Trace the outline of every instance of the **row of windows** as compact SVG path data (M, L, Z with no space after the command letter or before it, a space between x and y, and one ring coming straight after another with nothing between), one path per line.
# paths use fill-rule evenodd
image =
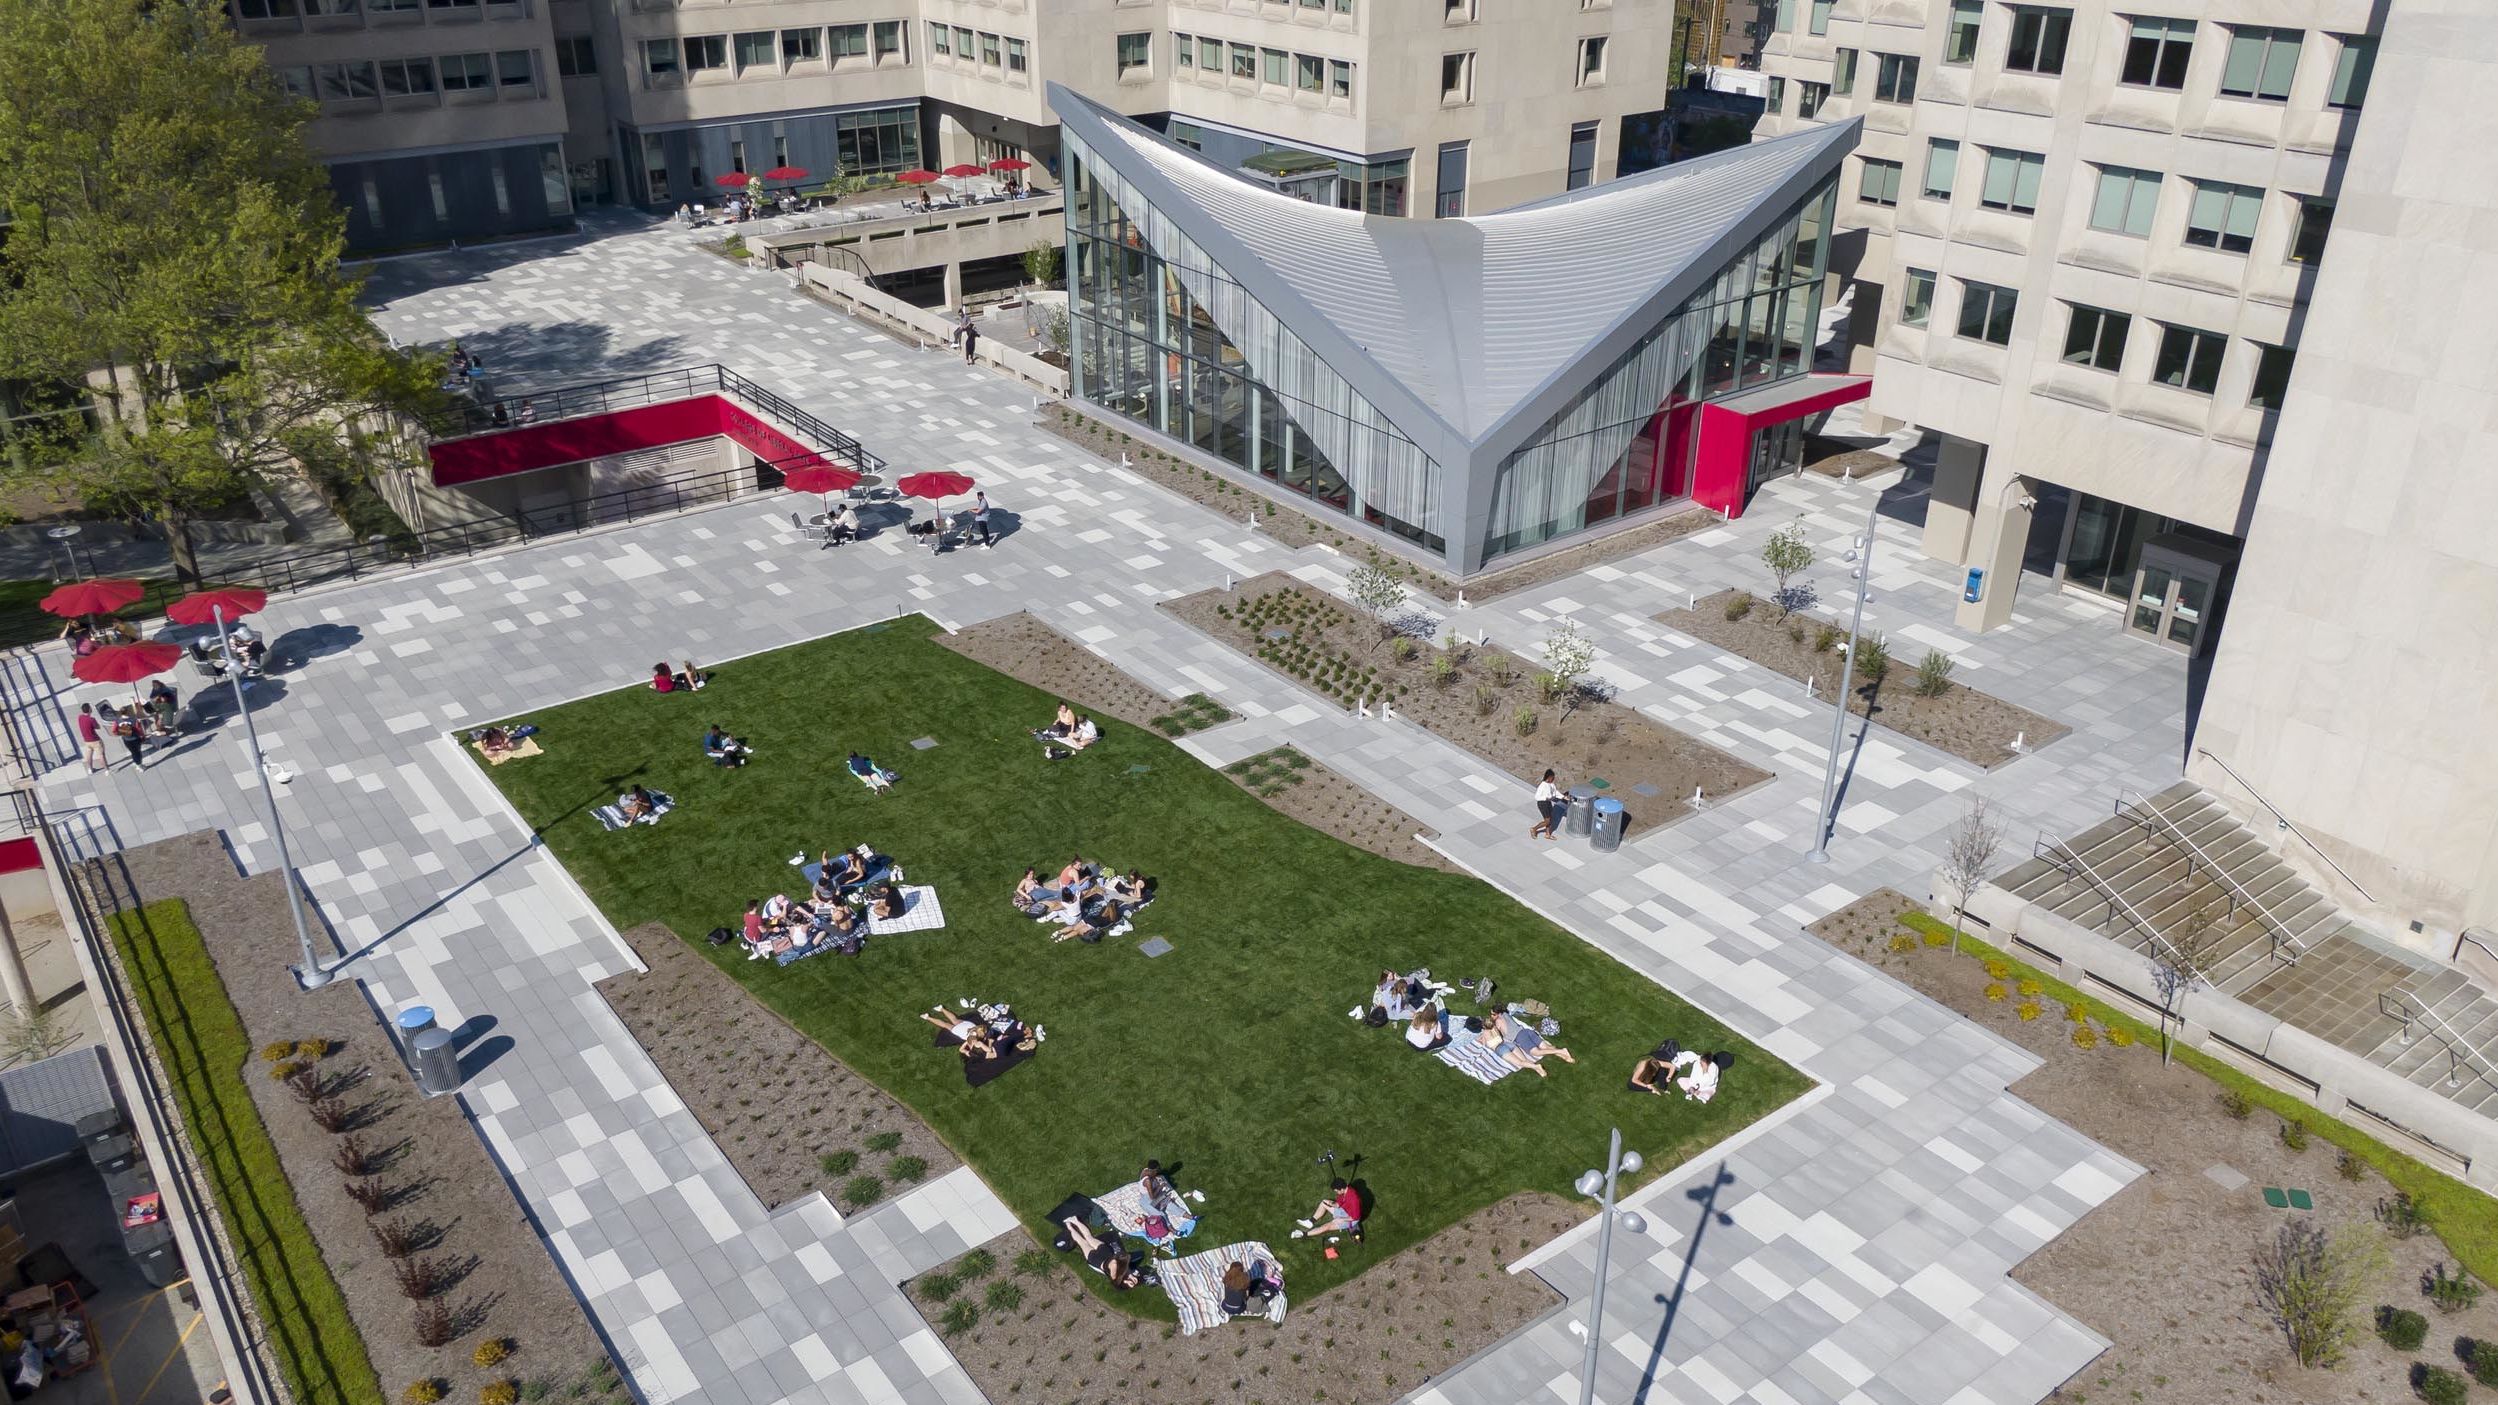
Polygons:
M535 52L524 49L378 60L356 60L282 67L276 70L284 86L294 96L331 103L420 98L439 101L442 94L470 95L468 100L526 100L540 96Z
M868 59L877 62L907 62L903 20L881 21L647 40L641 44L644 72L655 80L706 72L733 71L741 75L759 71L777 74L797 65L831 60Z
M1354 65L1343 60L1225 41L1210 37L1178 33L1171 35L1174 71L1218 79L1225 76L1345 100L1352 97ZM1150 69L1151 34L1139 33L1119 35L1118 70L1122 76Z
M1024 39L930 21L928 25L930 51L933 57L950 58L964 64L973 64L1014 74L1023 74L1029 71L1028 46Z
M2191 246L2244 255L2252 250L2267 192L2257 188L2224 182L2186 178L2191 194L2182 241ZM2137 237L2150 236L2164 177L2158 172L2111 166L2095 166L2095 186L2088 219L2091 229ZM2035 212L2045 160L2040 154L1983 146L1984 172L1978 202L1983 207L2026 216ZM2294 263L2319 263L2333 213L2331 201L2295 196L2298 208L2287 257ZM1954 139L1930 139L1918 192L1923 198L1949 201L1954 194L1961 144ZM1864 203L1890 208L1900 200L1903 168L1901 162L1863 157L1858 195Z
M2207 396L2215 393L2228 340L2224 335L2181 324L2157 322L2160 334L2150 377L2152 382ZM2061 358L2065 363L2114 374L2121 371L2135 318L2127 313L2077 303L2068 305L2068 323ZM2009 345L2019 293L2014 289L1962 278L1957 336L1998 346ZM2252 341L2258 356L2248 402L2261 409L2279 410L2294 354L2290 348ZM1929 326L1938 278L1930 270L1905 269L1899 323L1912 327Z
M2306 41L2303 30L2223 23L2228 48L2217 85L2220 95L2263 101L2287 101ZM2127 28L2120 84L2173 91L2183 90L2199 26L2192 19L2120 15ZM2033 5L2008 5L2010 27L2003 66L2007 71L2052 76L2064 73L2074 14L2070 9ZM2362 105L2373 65L2376 42L2365 35L2334 35L2337 45L2327 101L2333 107L2354 109ZM1943 63L1954 66L1974 64L1985 14L1985 0L1952 0L1944 37ZM1907 102L1913 98L1916 58L1879 53L1882 69L1877 100ZM1839 49L1835 91L1844 95L1852 90L1858 51ZM1810 34L1827 33L1830 0L1810 0ZM1779 0L1777 28L1793 32L1795 0Z
M1474 50L1443 54L1441 70L1441 101L1444 106L1462 105L1474 100L1477 54ZM1589 35L1578 38L1574 66L1574 85L1583 88L1604 83L1609 47L1609 35Z
M362 11L380 15L401 15L413 17L429 11L450 18L476 18L484 7L479 0L235 0L235 15L242 21L292 20L297 18L351 17ZM520 14L524 6L517 0L493 0L504 11Z

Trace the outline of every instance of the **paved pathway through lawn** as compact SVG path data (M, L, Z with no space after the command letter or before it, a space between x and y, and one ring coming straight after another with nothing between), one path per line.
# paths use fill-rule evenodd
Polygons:
M583 239L388 263L372 283L381 324L403 339L460 336L515 390L716 358L862 438L902 470L951 466L978 476L1016 527L995 550L928 556L893 537L820 553L790 536L787 499L768 498L277 602L267 616L282 653L318 652L263 688L262 739L294 777L282 800L310 890L382 1006L420 999L477 1028L464 1100L641 1392L652 1402L972 1401L978 1394L892 1284L1012 1221L968 1169L848 1223L818 1202L767 1215L591 985L631 958L443 730L636 682L658 657L715 662L917 609L954 625L1028 607L1157 687L1215 692L1244 717L1188 744L1220 762L1287 739L1438 829L1452 856L1792 1061L1826 1085L1769 1124L1650 1189L1648 1236L1617 1240L1600 1396L1608 1401L2009 1402L2034 1400L2090 1358L2100 1340L2008 1280L2004 1272L2139 1171L2003 1092L2035 1060L1797 928L1881 882L1918 894L1968 790L1983 790L2013 817L2007 856L2097 816L2118 784L2153 787L2178 773L2184 672L2172 654L2121 637L2110 614L2033 588L2016 629L1975 641L1951 635L1952 573L1916 556L1913 527L1885 519L1872 617L1896 639L1953 648L1967 681L2075 725L2075 735L1991 775L1883 731L1850 742L1855 768L1831 865L1804 865L1828 721L1789 681L1654 625L1652 613L1727 584L1760 585L1758 541L1800 518L1833 559L1887 480L1772 484L1742 521L1458 615L1453 625L1533 654L1551 620L1569 614L1592 629L1624 698L1778 773L1775 782L1603 856L1575 844L1528 844L1524 785L1405 723L1353 721L1152 608L1154 601L1276 568L1326 580L1337 557L1291 551L1105 465L1033 427L1025 393L942 354L914 352L791 294L784 281L693 250L684 233L607 224ZM143 773L56 771L45 792L127 843L219 825L254 869L275 861L231 724L186 743ZM1576 1396L1576 1311L1523 1332L1420 1392L1427 1405ZM1593 1251L1577 1232L1538 1253L1535 1269L1576 1298L1587 1289ZM1628 1142L1671 1105L1626 1106Z

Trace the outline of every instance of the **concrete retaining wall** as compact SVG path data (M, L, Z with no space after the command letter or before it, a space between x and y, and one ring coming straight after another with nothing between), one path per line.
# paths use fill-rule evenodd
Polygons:
M801 266L801 275L817 296L852 315L898 329L928 345L945 345L951 342L954 323L944 314L918 307L873 289L858 275L812 262ZM1063 398L1069 390L1069 373L1032 354L985 337L976 344L975 360L1005 373L1050 396Z

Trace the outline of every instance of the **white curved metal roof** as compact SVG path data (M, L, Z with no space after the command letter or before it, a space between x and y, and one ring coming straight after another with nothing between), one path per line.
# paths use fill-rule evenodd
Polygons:
M1857 123L1834 124L1731 150L1495 214L1442 220L1377 216L1300 201L1249 181L1056 84L1051 104L1079 141L1133 185L1324 357L1331 337L1312 335L1314 318L1377 365L1466 445L1481 444L1542 390L1575 371L1591 379L1625 347L1608 345L1635 318L1634 340L1672 309L1652 306L1669 289L1678 302L1722 265L1729 236L1760 227L1834 169L1855 142ZM1364 387L1358 368L1337 364L1338 373ZM1225 249L1247 252L1255 266L1240 266Z

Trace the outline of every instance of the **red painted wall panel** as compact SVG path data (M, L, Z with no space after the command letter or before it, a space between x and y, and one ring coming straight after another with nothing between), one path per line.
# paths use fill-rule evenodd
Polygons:
M714 394L685 400L539 425L517 427L432 444L428 446L436 486L455 486L537 469L720 436L724 401Z

